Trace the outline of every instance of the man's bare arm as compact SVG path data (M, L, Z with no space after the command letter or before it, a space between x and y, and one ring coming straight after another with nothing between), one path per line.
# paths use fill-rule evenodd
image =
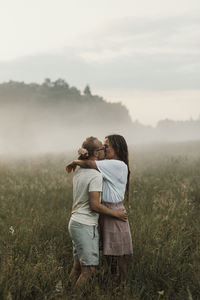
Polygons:
M76 169L76 166L79 166L83 168L87 168L98 169L95 161L93 160L75 160L73 161L69 164L66 166L66 170L69 174L70 173Z
M114 217L120 219L120 220L125 222L127 218L127 214L125 210L123 209L116 210L112 210L101 204L99 200L100 200L100 192L89 192L89 198L90 206L91 210L92 210L101 214L106 214L106 215Z

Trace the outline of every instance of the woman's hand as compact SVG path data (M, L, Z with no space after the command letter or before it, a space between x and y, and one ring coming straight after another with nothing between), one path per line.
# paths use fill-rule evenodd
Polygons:
M68 174L69 173L74 172L77 166L74 162L72 162L66 166L66 170Z

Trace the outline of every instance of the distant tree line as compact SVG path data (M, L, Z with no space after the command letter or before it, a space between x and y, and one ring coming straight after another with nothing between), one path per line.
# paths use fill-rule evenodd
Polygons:
M146 126L137 121L133 122L126 107L120 103L110 103L104 100L101 96L95 95L91 92L90 86L87 84L83 91L69 85L64 79L60 78L54 81L47 77L42 84L11 81L0 84L0 148L8 141L16 141L21 146L22 142L27 141L34 145L45 140L55 143L60 143L60 139L67 136L68 142L81 141L79 140L88 135L103 135L115 132L125 135L131 143L146 143L154 141L168 141L200 139L200 119L183 121L163 120L159 121L156 127Z
M8 81L10 82L0 84L0 105L6 107L6 106L12 109L16 108L16 113L24 112L25 108L30 116L29 122L33 116L33 112L37 113L38 119L42 111L45 111L45 116L51 119L58 118L58 122L64 124L72 124L78 122L88 126L93 122L97 125L102 125L102 116L105 124L118 124L122 123L128 125L132 124L127 108L120 103L111 103L107 102L101 97L97 95L92 95L89 85L86 85L83 93L75 87L70 87L68 83L63 79L60 78L55 81L52 81L47 77L42 84L33 83L27 84L23 82ZM43 122L45 120L39 119Z

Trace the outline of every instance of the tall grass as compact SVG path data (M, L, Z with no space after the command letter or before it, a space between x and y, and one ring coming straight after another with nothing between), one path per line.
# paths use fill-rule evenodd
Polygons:
M112 277L105 267L103 257L94 277L91 283L84 292L74 292L69 282L69 274L72 264L72 247L67 227L70 216L72 200L72 176L65 173L65 163L68 158L63 155L52 155L22 159L0 159L0 181L1 185L0 202L0 299L128 299L200 299L200 266L199 262L200 244L200 219L199 215L200 201L200 155L197 150L198 143L184 144L155 147L144 149L138 148L132 149L130 154L132 175L130 189L129 218L133 240L134 255L128 258L128 269L127 280L124 285L120 284L118 276Z

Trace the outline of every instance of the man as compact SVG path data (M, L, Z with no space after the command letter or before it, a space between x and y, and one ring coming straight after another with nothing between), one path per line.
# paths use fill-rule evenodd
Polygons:
M82 286L87 282L94 272L96 267L99 263L99 239L98 228L97 230L99 213L118 218L124 222L127 218L125 210L112 210L101 204L102 181L102 177L101 173L94 169L79 168L76 172L73 179L73 200L72 215L69 224L69 230L73 244L74 261L72 270L70 274L70 279L76 282L76 286ZM105 157L103 144L95 137L89 137L82 143L82 149L84 149L85 153L80 155L79 159L83 159L96 160L101 160ZM71 172L73 168L66 167L67 171Z

